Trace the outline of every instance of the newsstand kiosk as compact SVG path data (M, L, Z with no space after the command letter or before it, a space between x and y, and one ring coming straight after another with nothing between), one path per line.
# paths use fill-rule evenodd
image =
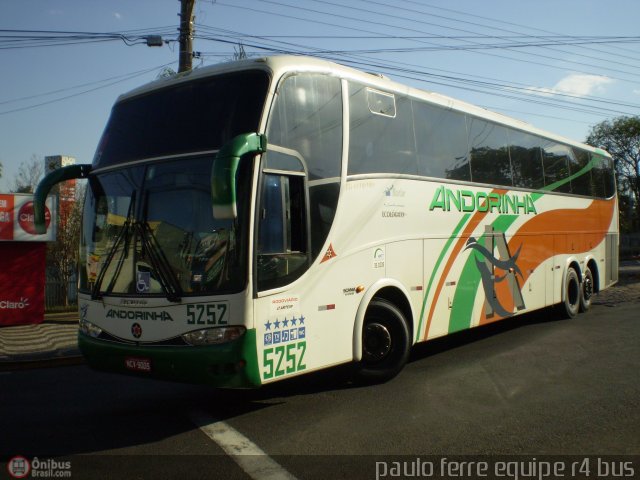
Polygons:
M33 195L23 194L0 194L0 326L41 323L44 319L45 301L45 276L46 242L55 241L56 227L56 216L54 197L46 198L45 220L49 228L46 234L37 234L34 226Z

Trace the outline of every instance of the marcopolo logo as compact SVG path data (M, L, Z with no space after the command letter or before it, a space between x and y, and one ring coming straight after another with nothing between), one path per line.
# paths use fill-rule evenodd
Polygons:
M4 300L0 300L0 309L13 310L22 310L29 307L29 298L21 297L19 301Z
M34 212L33 203L34 202L30 201L21 206L18 215L18 222L22 229L29 234L36 235L34 220ZM45 205L45 223L47 228L49 227L51 220L51 214L48 208Z

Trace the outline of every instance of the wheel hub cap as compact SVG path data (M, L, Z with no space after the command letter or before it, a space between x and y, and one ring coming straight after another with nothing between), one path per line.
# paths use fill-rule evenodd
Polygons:
M368 360L377 361L383 359L390 352L392 342L390 333L386 327L378 323L371 323L366 326L363 345L364 353L363 351L364 357Z

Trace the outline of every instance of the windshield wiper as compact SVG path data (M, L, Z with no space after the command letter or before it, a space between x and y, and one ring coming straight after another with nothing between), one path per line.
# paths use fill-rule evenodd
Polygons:
M125 244L114 274L107 289L108 294L113 288L115 281L119 274L128 252L128 233L133 222L132 217L135 201L135 193L134 191L131 197L126 219L112 247L109 251L106 259L96 279L92 292L91 298L94 300L100 299L102 295L100 289L108 268L112 261L120 245L124 240Z
M168 261L149 226L146 221L133 223L135 228L136 226L144 248L148 255L149 259L156 274L159 282L168 300L176 303L180 302L183 292L177 279L174 274Z

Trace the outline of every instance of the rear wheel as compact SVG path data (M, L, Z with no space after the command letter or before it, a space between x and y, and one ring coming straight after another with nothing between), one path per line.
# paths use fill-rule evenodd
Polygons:
M586 267L584 277L582 284L581 292L580 305L580 311L585 312L590 309L592 301L593 295L595 294L595 290L593 274L589 267Z
M564 300L562 306L562 311L567 318L574 318L579 313L580 303L582 295L581 292L581 284L577 272L573 267L569 267L566 274L565 283Z
M384 382L396 376L402 369L408 360L411 343L407 322L401 310L386 300L374 298L368 307L365 316L362 335L362 360L358 362L355 374L356 379L369 383Z

